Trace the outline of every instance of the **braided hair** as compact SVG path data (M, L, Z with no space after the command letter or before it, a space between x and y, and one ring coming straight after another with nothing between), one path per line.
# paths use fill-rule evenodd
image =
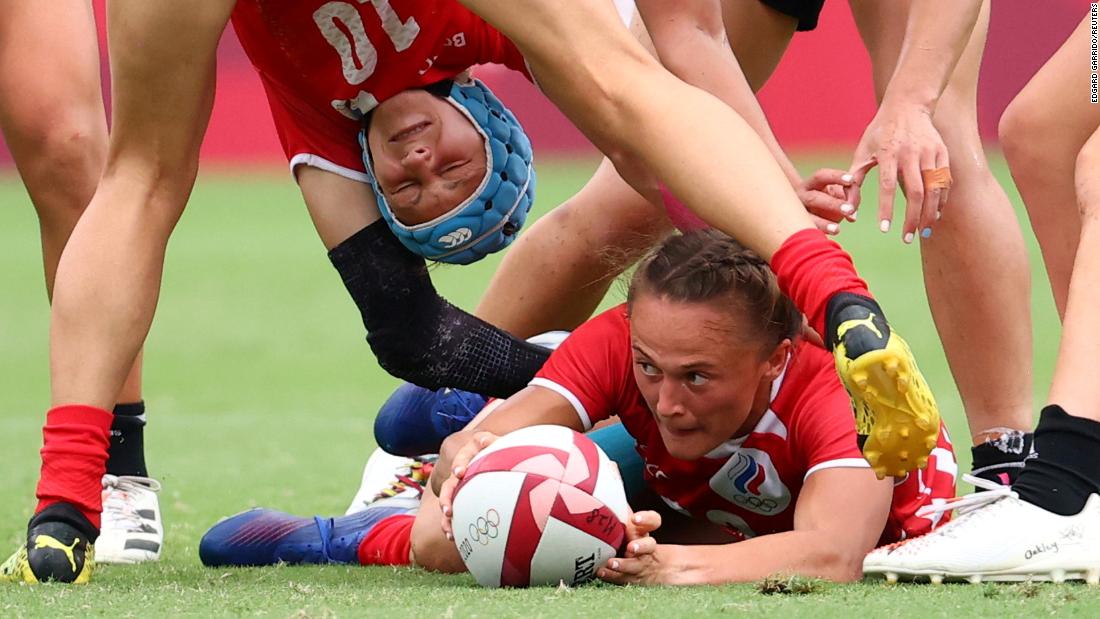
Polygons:
M762 258L730 237L716 230L708 229L672 235L642 260L631 279L627 297L628 309L639 294L651 294L674 301L688 303L714 303L726 308L733 307L742 331L738 335L770 351L785 339L795 339L801 332L802 316L789 298L781 293L775 276Z

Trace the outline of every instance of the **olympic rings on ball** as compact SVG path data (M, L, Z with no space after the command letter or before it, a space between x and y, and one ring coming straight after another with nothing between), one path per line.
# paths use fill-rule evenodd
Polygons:
M500 515L495 509L489 509L484 516L478 517L476 521L469 526L469 537L474 541L479 543L484 546L488 544L490 540L495 539L499 533Z

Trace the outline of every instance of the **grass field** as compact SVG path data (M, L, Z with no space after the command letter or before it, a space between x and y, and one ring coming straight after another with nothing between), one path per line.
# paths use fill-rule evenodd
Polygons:
M146 353L147 447L151 471L165 484L161 499L167 530L165 557L156 565L101 568L90 587L0 587L0 616L289 616L492 617L605 616L670 617L712 615L968 617L975 616L1100 615L1100 592L1077 586L887 586L877 583L843 586L821 585L802 595L764 595L753 585L714 588L646 589L591 586L573 590L482 591L467 576L447 577L405 569L335 567L210 570L199 565L196 547L201 534L220 517L257 504L300 513L340 513L356 489L362 464L374 446L371 432L373 413L398 382L379 369L365 344L361 324L312 230L294 185L278 173L241 176L204 174L170 247L164 289ZM0 552L17 546L32 508L43 412L48 405L47 314L34 213L16 178L0 177L0 450L4 461L0 485ZM917 249L880 234L869 212L841 237L897 326L909 337L957 438L966 437L962 409L927 311ZM1060 331L1028 229L1033 262L1037 401L1045 397ZM472 309L495 265L495 259L467 268L440 268L433 276L443 295ZM540 171L539 213L565 198L582 183L593 166L590 162L544 165ZM802 163L844 165L842 158L806 158ZM962 446L962 469L968 469L969 450ZM1008 187L1006 168L998 163L997 172Z

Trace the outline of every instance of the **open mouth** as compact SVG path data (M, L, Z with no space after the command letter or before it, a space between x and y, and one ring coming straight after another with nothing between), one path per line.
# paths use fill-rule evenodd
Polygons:
M431 125L431 121L421 121L408 126L392 136L389 141L392 143L402 141L419 134L426 130Z

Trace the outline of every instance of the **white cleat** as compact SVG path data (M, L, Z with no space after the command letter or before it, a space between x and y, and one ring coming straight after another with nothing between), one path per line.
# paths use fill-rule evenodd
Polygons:
M114 564L130 564L158 560L163 546L163 526L157 493L162 489L158 481L146 477L105 475L102 480L103 488L102 494L103 508L100 535L95 544L95 558L97 563Z
M438 456L432 455L413 458L392 455L377 447L365 465L359 489L345 513L349 515L363 511L380 499L387 499L387 503L414 509L419 506L421 495L430 475L431 468Z
M1100 495L1093 494L1079 514L1068 516L1058 515L1021 500L1010 488L966 475L966 480L988 491L957 498L940 505L922 508L922 516L938 511L959 510L956 519L925 535L874 550L864 559L864 574L871 576L882 576L892 583L899 579L913 581L925 577L935 584L945 581L961 581L973 583L1005 581L1051 581L1084 580L1092 585L1100 581Z

